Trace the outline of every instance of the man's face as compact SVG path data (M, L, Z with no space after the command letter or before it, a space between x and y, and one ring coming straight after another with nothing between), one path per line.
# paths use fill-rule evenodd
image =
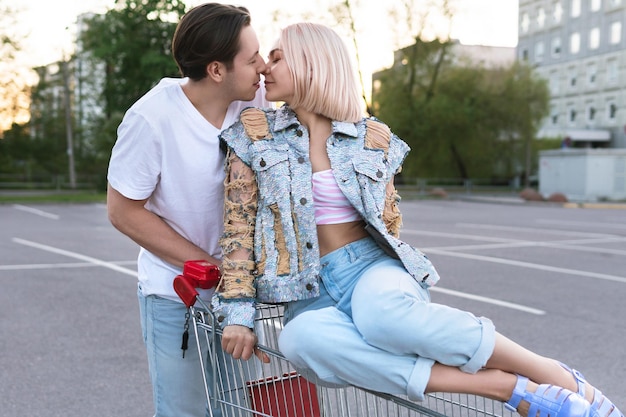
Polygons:
M265 70L266 66L265 62L259 53L259 43L255 32L251 26L245 26L240 33L240 50L235 57L233 61L233 66L227 74L226 82L230 92L233 96L233 100L252 100L260 86L260 76Z

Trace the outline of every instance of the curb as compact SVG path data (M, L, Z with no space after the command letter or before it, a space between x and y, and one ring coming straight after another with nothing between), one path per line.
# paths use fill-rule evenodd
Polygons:
M560 207L572 209L607 209L626 210L626 203L586 202L568 202L538 201L525 200L520 198L512 197L500 197L478 196L450 196L449 198L461 201L489 203L496 204L524 205Z
M626 210L626 204L612 203L564 203L563 206L565 208L575 208L596 209L619 209Z

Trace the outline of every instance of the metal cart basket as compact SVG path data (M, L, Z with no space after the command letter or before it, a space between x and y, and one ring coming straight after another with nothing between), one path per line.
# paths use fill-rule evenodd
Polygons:
M307 379L300 375L278 350L278 336L282 327L282 306L276 305L258 304L255 331L259 339L259 348L270 357L270 364L265 364L254 358L247 361L233 359L221 350L221 330L209 308L198 296L193 283L179 275L174 282L175 290L189 309L189 330L195 333L197 351L188 354L199 354L203 369L209 360L214 371L211 378L204 374L204 382L210 416L220 414L225 417L347 417L355 416L402 417L422 416L443 417L484 417L495 416L508 417L514 415L502 403L473 395L461 394L429 394L423 402L416 403L401 397L372 391L352 386L344 387L333 387L325 386L313 376L307 375ZM208 355L204 356L202 346L208 346Z

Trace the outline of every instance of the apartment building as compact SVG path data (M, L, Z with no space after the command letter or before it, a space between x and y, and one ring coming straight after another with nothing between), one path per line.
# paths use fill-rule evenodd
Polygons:
M551 110L539 133L540 137L563 138L565 146L588 148L626 148L626 0L519 0L519 35L517 51L517 58L535 66L538 73L548 81L551 94Z

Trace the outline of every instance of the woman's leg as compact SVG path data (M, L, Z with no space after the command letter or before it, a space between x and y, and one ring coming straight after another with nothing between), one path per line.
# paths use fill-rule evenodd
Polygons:
M517 375L494 369L483 369L474 374L463 372L459 368L444 365L413 355L398 355L374 347L364 341L347 315L333 307L303 312L286 325L279 337L280 350L291 363L295 365L302 374L320 385L340 386L349 384L376 391L399 395L406 395L412 400L422 401L426 392L449 392L473 394L505 402L510 399L517 380ZM517 411L523 416L527 415L529 405L522 400ZM529 382L526 389L532 393L536 390L537 384Z
M367 342L381 349L397 354L414 354L471 374L481 371L478 379L460 377L453 380L455 385L444 387L446 392L467 392L502 399L500 391L492 392L492 386L481 382L489 379L482 369L500 370L508 375L508 393L509 397L517 375L527 376L534 384L547 384L560 386L574 392L578 391L576 381L571 373L554 360L534 353L496 332L491 321L451 307L430 302L428 292L422 288L406 272L398 261L388 260L369 268L359 279L352 296L352 312L354 323ZM584 391L586 399L592 402L594 390L590 387ZM500 378L494 387L502 387ZM475 383L482 387L477 390Z
M532 381L539 384L550 384L560 386L570 390L574 392L578 392L577 383L571 372L566 369L557 361L535 353L527 349L506 337L496 332L496 341L493 354L486 364L486 368L498 369L512 373L526 376ZM589 402L593 402L594 392L593 388L589 383L585 393L585 397Z
M381 349L399 355L409 354L431 359L442 364L460 368L465 372L474 373L483 368L492 354L495 343L495 328L490 320L477 317L467 312L441 304L431 303L429 292L410 276L399 261L389 258L370 267L361 276L352 293L352 317L357 329L368 343Z
M479 395L488 398L500 401L505 402L510 398L517 381L517 376L511 373L495 369L485 369L473 374L469 374L461 371L457 368L435 363L431 370L431 376L427 385L426 392L449 392ZM533 382L531 385L533 392L536 386Z
M377 348L366 343L356 329L349 316L334 307L327 307L322 309L306 311L291 320L282 330L279 337L279 349L285 356L303 375L308 376L312 371L323 385L353 385L376 391L397 395L406 395L412 400L420 401L424 399L424 392L429 379L433 361L413 355L397 355Z

